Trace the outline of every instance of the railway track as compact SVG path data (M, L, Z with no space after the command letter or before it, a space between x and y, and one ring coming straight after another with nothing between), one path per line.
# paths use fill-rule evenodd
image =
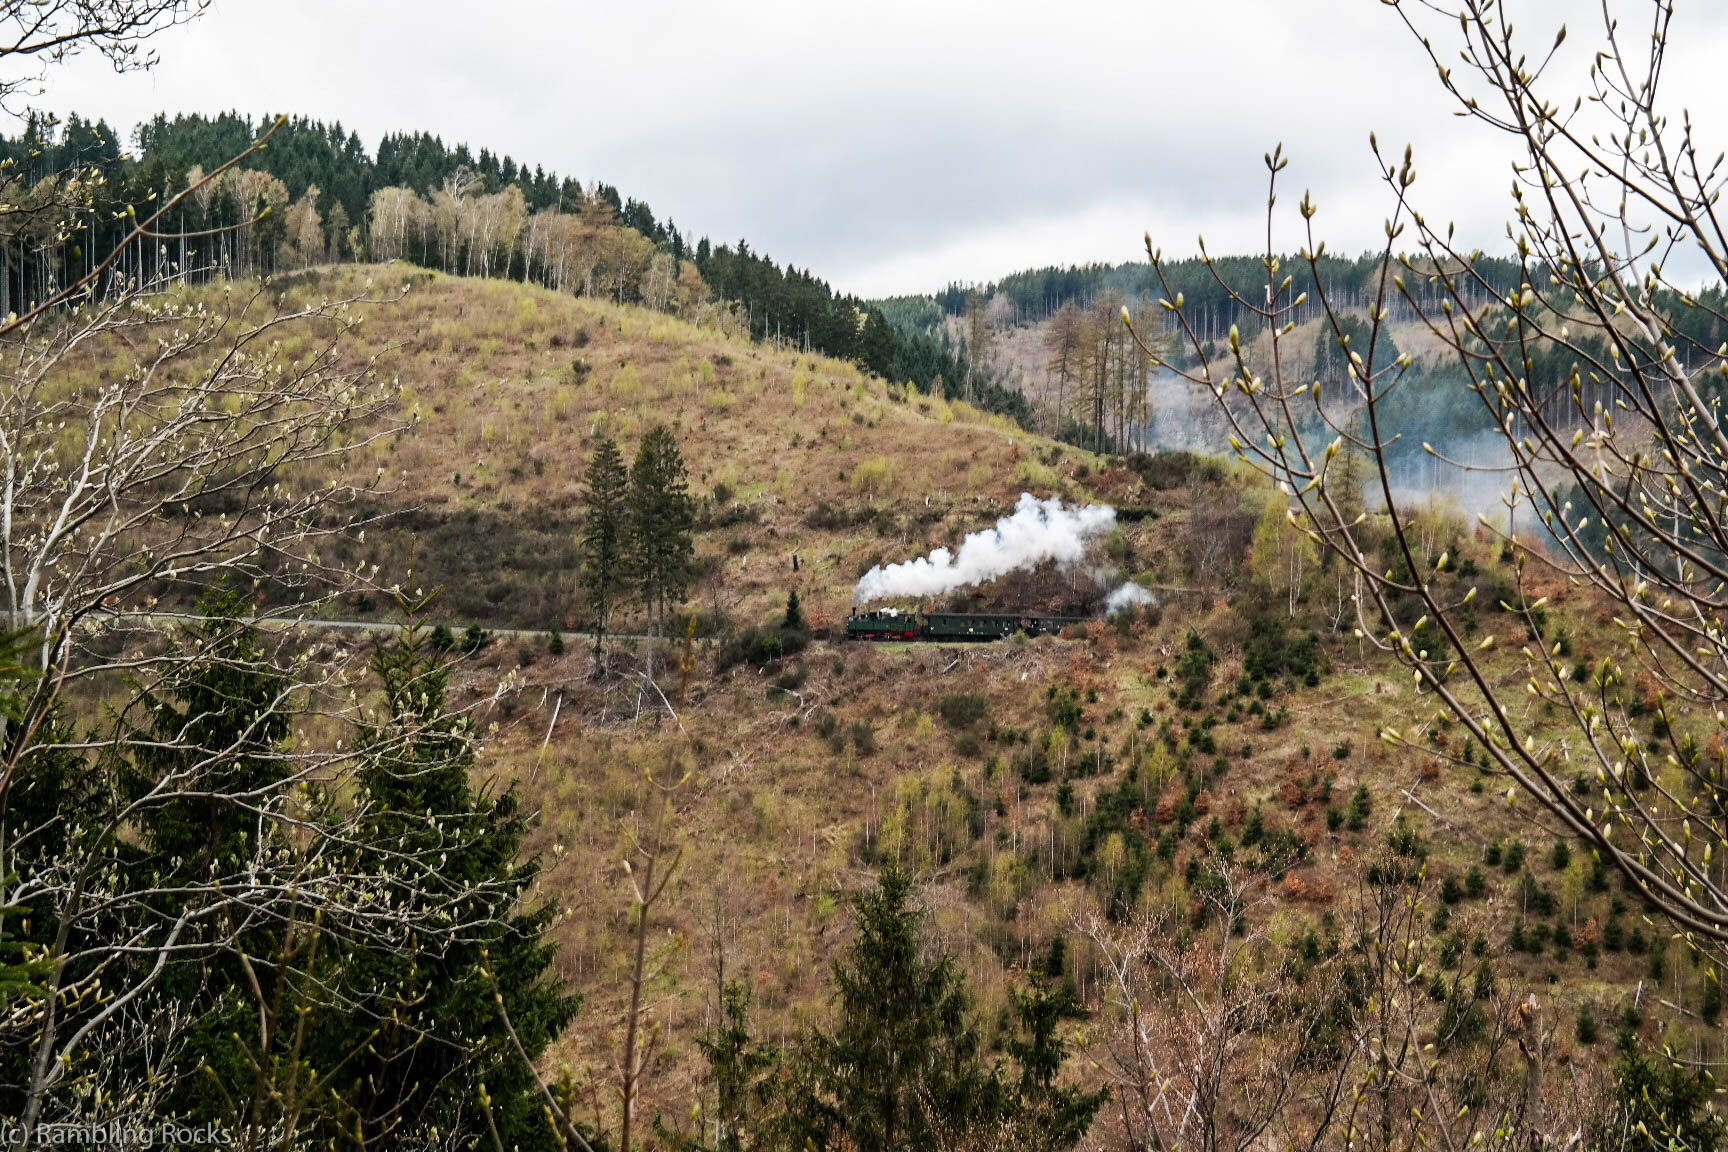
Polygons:
M401 624L381 621L361 621L306 617L267 616L247 618L244 622L252 626L301 630L329 630L371 633L385 633L397 630ZM194 613L160 612L109 612L89 619L105 623L134 623L155 627L160 627L209 619ZM552 631L514 628L487 628L487 637L548 640ZM617 633L607 632L607 638L619 640L648 640L648 634ZM562 634L568 642L579 638L593 639L593 632L568 632ZM446 625L454 630L466 627L459 625Z

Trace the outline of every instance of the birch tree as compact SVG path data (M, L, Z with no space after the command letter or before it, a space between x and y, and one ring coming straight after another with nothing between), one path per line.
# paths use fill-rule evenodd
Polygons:
M1289 503L1281 494L1268 499L1254 530L1252 545L1252 570L1254 582L1267 591L1284 599L1288 616L1295 620L1306 586L1317 564L1318 549L1304 529L1291 521Z
M407 258L410 251L410 238L421 233L428 220L429 214L425 203L411 188L392 187L378 189L372 193L368 216L369 255L374 261L385 262Z
M324 262L327 254L323 222L318 209L319 188L313 184L287 211L284 221L284 233L277 264L300 268Z

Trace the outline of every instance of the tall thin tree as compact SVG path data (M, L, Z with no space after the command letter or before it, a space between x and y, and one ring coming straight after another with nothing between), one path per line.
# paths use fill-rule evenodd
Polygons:
M626 568L625 551L630 512L629 491L630 478L615 442L607 435L600 436L590 460L583 496L585 517L582 539L581 580L585 606L594 620L594 649L597 662L601 658L606 627L619 596L625 587Z
M630 473L630 512L629 557L638 592L648 613L652 636L656 641L663 632L665 618L672 605L681 600L693 576L692 509L687 487L685 466L673 434L663 425L655 425L643 439Z

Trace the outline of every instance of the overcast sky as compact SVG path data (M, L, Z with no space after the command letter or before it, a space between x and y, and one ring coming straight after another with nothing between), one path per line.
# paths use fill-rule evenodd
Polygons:
M1142 232L1171 253L1192 253L1199 233L1216 253L1264 246L1264 153L1281 140L1289 154L1276 243L1292 251L1301 241L1295 203L1311 187L1322 207L1317 223L1333 250L1354 253L1378 244L1388 203L1367 144L1372 129L1389 155L1415 144L1427 216L1453 221L1482 248L1503 248L1511 172L1505 142L1454 115L1420 47L1383 0L1159 0L1040 3L931 0L836 4L812 0L455 3L442 0L215 0L206 16L155 41L162 63L152 74L115 76L91 58L55 70L40 106L101 117L125 129L157 111L289 112L342 122L373 147L385 131L423 129L590 181L604 178L695 236L737 240L863 295L932 291L952 280L983 281L1026 266L1143 258ZM1728 90L1713 82L1728 41L1728 15L1682 0L1668 82L1714 141L1728 141ZM1601 26L1596 0L1513 0L1514 23L1544 49L1563 18L1572 21L1556 91L1578 93ZM1649 0L1620 5L1642 26ZM1457 25L1435 25L1437 42Z

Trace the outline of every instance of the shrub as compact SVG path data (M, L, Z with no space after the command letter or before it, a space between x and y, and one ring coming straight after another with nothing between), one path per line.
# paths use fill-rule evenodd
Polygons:
M886 493L893 485L896 475L895 464L886 456L877 456L860 463L852 473L851 482L853 489L861 494L874 496Z
M852 527L868 519L870 514L867 510L849 511L842 507L837 507L825 501L818 501L804 519L805 526L826 531L841 530Z
M608 391L613 399L622 403L629 403L639 398L642 388L640 375L634 366L625 362L614 374L608 384Z
M1175 672L1179 685L1176 702L1185 709L1196 710L1200 707L1217 659L1215 653L1192 628L1187 635L1183 651L1177 660Z
M1150 454L1137 453L1129 457L1127 465L1136 472L1149 487L1163 491L1172 490L1187 485L1192 477L1206 483L1218 483L1223 480L1224 470L1219 462L1187 451L1165 450Z
M1388 836L1388 844L1396 854L1410 859L1423 860L1427 855L1427 848L1415 830L1411 828L1404 814L1400 813L1394 823L1394 827Z
M1250 813L1246 820L1241 835L1241 844L1245 847L1252 847L1261 841L1265 833L1264 821L1261 808L1257 805Z
M555 421L566 422L575 414L576 406L575 395L571 388L561 384L554 389L550 404L550 414Z
M721 648L716 658L716 671L723 672L737 665L747 663L758 668L801 651L808 645L808 634L800 631L792 631L771 627L751 628L734 637Z
M990 710L987 698L980 694L970 693L953 693L943 697L937 707L938 716L952 729L968 729L988 719Z
M1359 831L1364 827L1371 810L1371 800L1366 785L1360 785L1353 796L1349 806L1347 817L1348 825L1351 831Z

